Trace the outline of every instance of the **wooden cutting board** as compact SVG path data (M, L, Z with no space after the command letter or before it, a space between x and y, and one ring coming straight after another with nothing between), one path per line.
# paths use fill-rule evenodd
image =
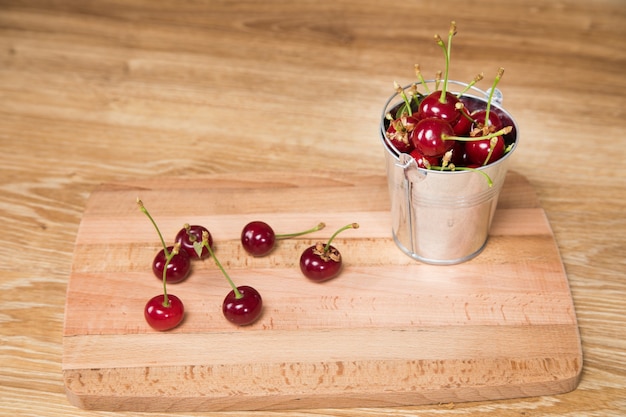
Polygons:
M206 178L145 180L101 185L90 197L77 236L74 261L68 286L64 333L63 376L70 403L86 409L154 411L262 410L330 407L375 407L490 400L563 393L576 388L582 369L581 341L567 279L551 228L531 186L521 175L508 173L486 249L475 259L452 267L421 264L401 252L392 241L387 186L385 176L348 173L282 173L214 175ZM238 329L223 318L220 304L230 288L211 259L194 263L192 275L184 282L168 285L169 292L183 299L187 317L181 326L170 332L155 332L144 322L143 309L148 299L162 291L161 283L152 275L150 264L160 245L156 231L135 204L140 197L160 227L168 244L184 223L205 225L214 236L217 256L238 285L252 285L263 295L265 313L254 325ZM305 280L298 268L299 254L309 245L328 238L338 227L357 221L361 228L343 232L335 242L344 257L344 270L338 278L321 284ZM281 241L268 257L252 258L242 250L239 240L242 227L251 220L266 220L279 234L305 230L323 220L328 227L309 236Z

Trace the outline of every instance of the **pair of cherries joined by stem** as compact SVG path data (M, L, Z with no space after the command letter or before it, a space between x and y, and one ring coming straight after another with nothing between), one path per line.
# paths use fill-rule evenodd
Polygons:
M415 66L416 75L427 94L420 94L416 83L407 91L395 83L395 89L402 98L404 102L387 115L388 123L385 132L387 139L398 152L412 155L420 168L447 170L472 170L492 163L503 157L511 149L512 145L506 146L505 139L513 130L513 126L505 126L498 115L491 107L494 91L503 74L503 68L499 69L492 86L485 109L470 111L466 108L470 101L463 96L472 86L484 77L481 73L457 95L448 91L448 78L452 38L456 33L456 24L452 21L446 45L439 35L435 35L435 40L445 54L445 74L442 81L440 72L437 77L435 91L430 91L419 69L419 65Z
M315 282L322 282L336 277L341 271L343 264L340 252L337 248L331 245L331 243L337 235L343 231L352 228L356 229L360 226L356 223L352 223L337 230L326 243L318 242L314 245L308 247L301 254L299 263L300 269L304 276ZM254 221L247 224L243 229L241 235L241 243L245 250L250 254L257 257L269 254L274 248L277 239L284 239L303 235L320 230L325 227L325 223L320 223L312 229L297 233L277 235L267 223L260 221Z
M178 326L184 319L185 309L181 300L176 296L167 292L167 282L172 279L179 283L188 276L190 271L191 260L212 257L216 264L227 280L232 289L225 297L222 304L222 311L225 318L232 323L242 326L255 322L261 316L263 304L262 298L257 290L249 286L236 286L215 255L212 247L214 243L209 232L204 226L196 225L191 226L187 224L177 233L174 246L167 246L156 223L141 200L137 199L137 203L140 209L150 220L154 226L160 238L163 248L154 259L152 268L155 274L160 271L160 278L163 284L163 293L151 298L146 304L144 310L144 316L147 323L156 330L163 331L172 329ZM176 268L169 268L172 264Z

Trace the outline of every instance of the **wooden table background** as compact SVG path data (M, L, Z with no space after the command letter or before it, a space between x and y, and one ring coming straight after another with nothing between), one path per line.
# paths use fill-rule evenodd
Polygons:
M501 85L505 105L521 126L521 143L510 168L526 176L535 188L553 228L571 286L583 343L584 369L579 389L565 395L492 402L394 408L263 412L263 416L425 416L430 415L523 416L536 415L617 416L626 411L626 342L625 333L626 261L626 184L623 165L626 158L626 3L622 0L576 1L407 1L387 3L372 0L248 1L90 1L0 0L0 215L2 221L0 275L0 414L18 416L105 416L113 413L78 410L67 403L61 377L62 333L66 284L71 267L74 240L88 194L101 182L269 170L299 171L322 170L384 172L383 151L377 136L380 111L394 84L414 82L413 65L419 62L427 75L443 68L443 55L431 38L436 33L446 34L451 19L458 22L458 34L453 44L451 78L467 81L482 70L487 78L480 85L487 88L499 65L507 69ZM260 413L211 414L256 416Z

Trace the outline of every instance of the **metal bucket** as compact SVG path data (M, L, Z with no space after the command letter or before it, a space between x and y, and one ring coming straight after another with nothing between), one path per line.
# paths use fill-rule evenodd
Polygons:
M388 185L391 203L392 231L395 242L402 251L415 259L425 263L445 265L460 263L471 259L480 253L487 243L490 228L497 204L500 191L506 176L509 158L517 147L519 135L518 126L508 112L501 107L502 95L496 88L492 97L491 110L496 112L503 120L504 124L513 126L513 130L505 138L506 145L514 144L511 150L498 161L476 169L489 177L494 185L490 186L485 175L475 171L445 171L419 168L414 158L407 154L398 152L384 135L388 124L385 115L403 102L398 92L389 98L383 111L380 127L380 136L385 150ZM462 95L468 102L468 110L485 109L489 93L474 87ZM448 80L450 92L460 91L466 84ZM412 86L405 86L406 91Z

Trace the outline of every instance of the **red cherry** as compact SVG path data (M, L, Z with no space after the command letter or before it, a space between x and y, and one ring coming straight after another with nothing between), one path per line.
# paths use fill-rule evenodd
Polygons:
M145 306L144 313L145 319L150 326L156 330L163 331L177 327L182 321L184 317L184 306L181 300L174 295L167 295L167 304L165 301L165 294L159 294L148 301Z
M410 134L414 129L419 120L414 116L407 116L405 115L390 122L386 132L387 138L398 152L403 153L410 153L414 147L410 139Z
M454 140L444 140L443 136L454 136L454 131L450 124L444 120L436 118L421 119L416 126L411 138L416 149L423 155L429 157L433 156L437 157L442 155L454 146Z
M250 254L258 257L267 255L274 249L276 240L299 236L317 231L325 227L325 223L320 223L315 227L305 231L296 233L276 235L274 231L267 223L260 221L253 221L244 226L241 235L241 242L244 249Z
M454 142L455 143L452 149L452 157L450 162L457 167L462 167L467 166L468 162L467 153L465 149L465 142L459 140Z
M466 142L465 147L469 164L484 165L494 162L501 158L503 156L505 148L505 143L502 136L498 136L493 138ZM490 156L490 150L493 145L493 150Z
M338 275L342 267L342 262L340 252L334 247L331 244L325 252L324 244L318 242L318 245L308 247L302 254L300 258L300 268L303 274L308 278L314 281L321 282L331 279Z
M432 166L436 166L439 165L439 157L427 157L423 155L415 148L410 154L416 161L418 167L421 168L428 169Z
M445 97L445 101L441 102L442 91L435 91L427 96L421 101L418 112L418 119L433 118L441 119L453 124L460 118L460 114L455 105L460 101L455 95L449 92L443 93Z
M474 120L474 124L473 128L477 128L481 129L485 127L488 127L487 131L482 133L485 134L497 131L503 128L503 124L499 116L493 111L489 111L489 119L487 124L485 120L486 116L486 110L480 110L472 113L472 117Z
M212 249L208 243L208 232L203 232L202 245L207 248L216 265L220 270L228 282L232 289L224 299L222 307L223 314L228 321L240 325L246 325L250 324L260 317L262 310L262 300L260 294L254 288L247 286L243 286L237 287L215 255Z
M342 260L340 252L336 248L330 244L335 237L341 232L347 229L352 228L356 229L360 226L356 223L352 223L341 228L332 235L326 244L319 242L305 249L301 255L299 264L302 273L308 278L314 281L319 282L325 281L335 277L340 273L342 266Z
M193 225L185 224L183 228L178 232L175 238L175 242L179 242L183 250L188 254L190 259L202 259L210 256L209 252L206 248L202 247L201 255L199 256L193 244L199 245L201 244L203 231L208 231L204 226L198 225ZM210 232L208 236L209 240L209 244L213 247L213 242Z
M461 112L461 114L457 121L452 125L455 136L466 136L470 133L473 123L472 118L469 111L464 107L457 111Z
M191 264L189 256L186 251L181 251L173 256L167 265L166 278L169 283L177 283L182 281L188 277L191 268ZM154 258L152 265L152 269L155 276L160 279L163 279L163 271L167 262L167 258L164 249L161 249ZM173 246L167 246L168 253L171 253L174 248Z
M262 299L258 291L249 286L239 286L237 289L239 297L234 289L228 293L223 302L222 308L224 317L232 323L242 326L248 325L254 322L260 317L262 310Z

